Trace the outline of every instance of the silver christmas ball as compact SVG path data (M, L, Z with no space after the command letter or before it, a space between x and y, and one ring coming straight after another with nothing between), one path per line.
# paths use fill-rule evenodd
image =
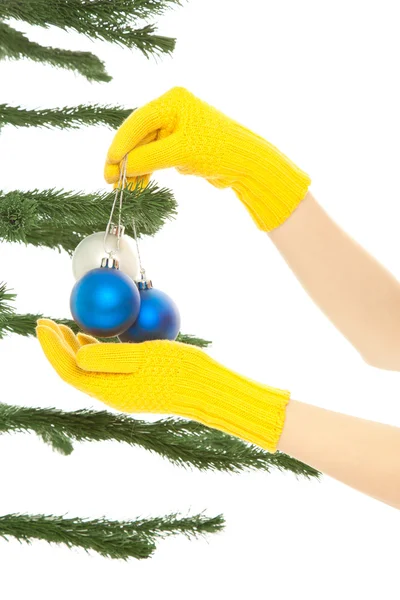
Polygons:
M94 233L83 239L75 249L72 259L72 266L73 274L76 280L81 279L88 271L100 267L101 261L106 255L104 244L105 231ZM119 269L130 277L135 281L140 279L140 269L136 246L134 239L124 234L120 237L120 247L117 251L117 236L113 233L108 233L106 241L106 248L108 252L114 250L113 255L119 262Z

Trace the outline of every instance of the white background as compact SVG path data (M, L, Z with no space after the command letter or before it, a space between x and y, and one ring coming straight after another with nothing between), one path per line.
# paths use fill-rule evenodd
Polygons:
M110 84L91 84L78 75L25 61L0 63L1 101L36 109L92 102L139 106L180 84L274 143L312 176L312 193L339 224L398 276L400 272L399 208L400 132L399 44L397 2L356 2L278 1L192 0L158 20L160 34L178 37L174 57L146 60L142 54L53 29L43 30L19 23L15 26L42 44L96 52L114 78ZM210 474L187 471L143 451L112 443L80 444L69 459L56 454L31 435L0 436L1 476L0 514L22 512L129 518L206 509L209 515L224 513L228 524L224 532L196 542L178 537L161 542L152 560L124 562L38 542L30 546L0 540L1 588L4 598L173 598L177 599L220 598L398 598L399 517L395 510L326 477L319 483L300 480L289 474L263 472L239 475ZM254 379L293 391L291 397L331 409L400 426L400 374L370 368L310 301L266 235L258 230L231 190L216 190L205 181L170 170L156 173L155 180L172 189L179 204L179 217L142 244L143 259L155 285L173 296L182 311L182 330L214 341L209 353L226 365ZM70 190L112 189L103 181L103 163L114 132L101 126L70 132L5 127L0 136L0 190L60 187ZM17 310L68 317L69 295L73 283L69 256L50 250L1 244L0 278L18 293ZM73 409L103 406L61 381L45 359L36 340L12 336L0 343L3 401L15 404Z

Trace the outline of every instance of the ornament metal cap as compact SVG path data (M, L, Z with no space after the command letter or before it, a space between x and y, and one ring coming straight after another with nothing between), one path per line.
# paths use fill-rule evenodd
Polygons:
M119 269L119 260L111 256L107 256L109 257L103 257L101 261L101 268L112 268Z
M146 277L145 269L141 268L141 280L137 282L136 283L139 290L151 289L153 286L152 281Z
M113 223L110 223L107 233L111 235L116 235L114 236L120 237L124 235L125 230L125 226L121 224L121 225Z
M151 280L144 280L137 282L136 281L139 290L151 289L153 287L152 282Z

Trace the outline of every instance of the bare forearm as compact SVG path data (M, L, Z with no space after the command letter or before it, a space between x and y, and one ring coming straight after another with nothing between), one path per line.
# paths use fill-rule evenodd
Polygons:
M400 371L400 283L379 263L337 225L322 208L309 192L288 220L268 234L275 245L306 291L330 320L358 351L369 364L385 369Z
M368 495L394 507L400 509L400 429L392 426L374 422L334 412L291 399L287 408L285 425L278 446L280 450L291 455L330 476Z

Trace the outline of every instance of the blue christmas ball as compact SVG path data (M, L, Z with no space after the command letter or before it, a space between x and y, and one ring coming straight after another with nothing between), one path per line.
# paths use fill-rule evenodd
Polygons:
M137 320L128 329L118 336L121 342L139 342L164 339L175 340L179 332L180 326L180 316L178 308L172 299L162 291L147 286L143 289L139 289L140 299L140 310ZM139 282L139 288L143 285Z
M140 305L139 290L131 278L127 275L115 268L101 267L89 271L74 285L70 300L70 308L73 318L82 330L94 336L101 337L110 337L117 336L128 328L136 319L139 313Z

